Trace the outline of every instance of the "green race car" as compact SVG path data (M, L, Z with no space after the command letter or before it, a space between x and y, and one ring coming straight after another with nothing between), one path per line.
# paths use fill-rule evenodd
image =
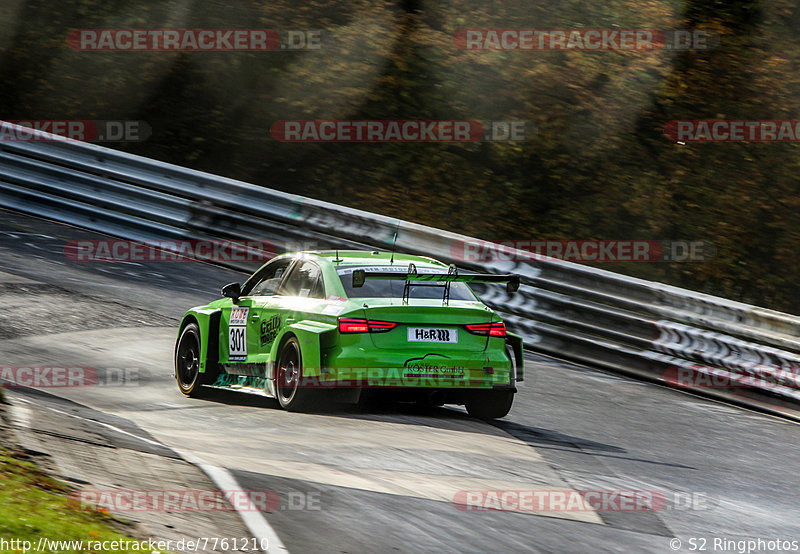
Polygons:
M471 415L484 419L504 417L510 410L517 384L523 377L522 338L507 331L500 317L478 299L467 283L474 282L505 283L509 293L518 290L519 278L514 275L465 274L432 258L381 252L332 251L283 254L263 265L242 285L233 282L222 289L223 298L188 311L181 321L175 352L175 375L182 393L194 397L213 387L258 392L275 398L287 411L312 408L322 395L337 395L356 402L370 392L390 393L435 405L463 404Z

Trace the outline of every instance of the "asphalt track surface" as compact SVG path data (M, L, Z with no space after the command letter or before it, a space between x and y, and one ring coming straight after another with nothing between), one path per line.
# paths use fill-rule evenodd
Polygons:
M647 383L643 383L540 356L528 355L525 379L509 416L492 424L472 419L459 407L424 409L409 405L352 406L336 405L315 413L285 413L274 400L222 390L203 400L182 397L172 377L172 355L177 323L185 309L215 299L222 284L243 280L242 274L203 263L81 263L67 260L63 246L70 240L105 237L87 231L0 210L0 365L76 365L93 367L111 386L47 389L48 403L74 403L125 422L126 428L230 470L244 490L273 490L280 496L282 508L263 514L290 552L486 552L739 552L744 543L714 541L800 540L800 482L799 427L794 423ZM667 503L657 511L553 511L533 514L514 511L465 512L456 508L452 497L462 490L657 491ZM39 394L16 388L11 393L35 402Z

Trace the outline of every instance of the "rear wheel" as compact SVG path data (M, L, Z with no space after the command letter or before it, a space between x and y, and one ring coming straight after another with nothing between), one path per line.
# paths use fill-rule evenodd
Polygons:
M480 419L495 419L504 417L508 414L513 403L514 391L494 390L489 391L475 391L465 399L465 406L470 416Z
M178 341L175 354L175 375L180 389L183 394L190 397L196 397L202 395L205 391L202 385L210 383L209 379L214 379L209 368L204 373L200 373L200 334L198 325L190 322L183 330Z
M281 348L276 374L276 395L281 407L289 411L297 411L307 409L311 404L311 398L314 392L301 387L303 375L302 368L302 358L299 343L295 337L290 337Z

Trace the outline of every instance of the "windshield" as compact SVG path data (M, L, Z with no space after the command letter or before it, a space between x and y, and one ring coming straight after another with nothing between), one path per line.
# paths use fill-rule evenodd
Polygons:
M367 267L339 269L338 273L348 298L402 298L406 281L397 280L367 279L362 287L354 288L352 284L352 272L357 269L362 269L367 272L384 271L397 271L401 273L407 272L407 268L401 268L393 266ZM445 285L426 283L409 286L409 297L420 299L442 299ZM452 282L450 289L450 300L476 301L478 299L467 284L462 282ZM430 268L419 268L418 273L446 273L446 270L438 270Z

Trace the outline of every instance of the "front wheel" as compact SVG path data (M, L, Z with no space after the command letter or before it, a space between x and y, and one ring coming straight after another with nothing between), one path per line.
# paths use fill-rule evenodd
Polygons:
M205 373L200 373L200 334L198 324L190 323L183 329L177 344L175 354L175 375L181 392L185 395L191 397L198 397L204 392L203 385L207 383L210 376L209 367Z
M484 420L501 418L507 415L511 408L515 394L513 391L495 390L487 391L474 391L469 397L465 399L465 406L470 416Z
M276 396L282 408L288 411L299 411L309 408L311 404L311 398L314 392L301 387L303 377L302 358L299 343L295 337L290 337L281 349L276 372Z

